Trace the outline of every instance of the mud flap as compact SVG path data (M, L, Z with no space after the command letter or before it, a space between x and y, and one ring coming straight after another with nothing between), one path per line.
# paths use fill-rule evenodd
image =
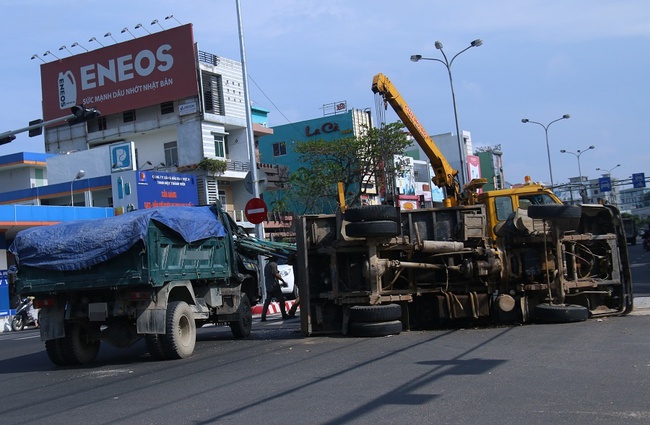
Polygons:
M46 341L65 337L64 318L65 310L64 306L54 306L52 307L47 307L41 308L39 315L39 324L41 340Z
M166 309L154 309L150 308L145 310L138 310L138 315L136 325L138 335L139 334L165 334L166 313Z

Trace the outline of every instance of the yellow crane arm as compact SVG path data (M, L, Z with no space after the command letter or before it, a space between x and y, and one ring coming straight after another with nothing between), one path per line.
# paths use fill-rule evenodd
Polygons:
M447 197L451 198L453 205L457 203L460 190L458 182L456 178L459 170L453 169L442 153L428 134L403 98L395 87L385 75L380 73L374 76L372 86L372 91L377 94L381 95L384 101L385 107L388 102L423 150L431 163L434 170L434 177L432 180L435 185L445 189L447 193Z

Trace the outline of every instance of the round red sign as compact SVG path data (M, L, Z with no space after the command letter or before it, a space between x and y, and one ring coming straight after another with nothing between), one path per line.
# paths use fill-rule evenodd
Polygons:
M249 222L255 224L259 224L263 222L266 218L267 214L267 207L265 203L262 199L258 198L251 198L247 203L245 207L245 214Z

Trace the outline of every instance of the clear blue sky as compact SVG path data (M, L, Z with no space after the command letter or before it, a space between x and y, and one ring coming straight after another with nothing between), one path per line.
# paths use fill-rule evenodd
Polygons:
M432 61L410 62L411 54L441 58L433 43L439 39L450 57L479 37L485 43L458 56L452 68L461 128L471 132L474 146L502 145L506 181L520 182L526 174L539 181L550 181L543 127L521 123L522 117L545 124L568 113L572 118L551 125L549 133L554 179L558 184L578 175L577 157L559 152L597 147L581 156L582 174L594 178L600 174L595 168L610 169L620 163L611 175L622 179L640 171L649 175L650 77L650 3L646 0L403 0L322 0L241 0L247 62L253 103L270 110L270 126L322 116L322 105L344 100L353 108L376 107L370 88L373 76L381 71L391 79L430 134L456 132L448 77L444 65ZM89 49L101 47L88 39L95 37L106 46L114 41L103 34L110 32L120 42L131 37L119 32L126 26L135 36L146 36L145 30L133 28L140 22L150 32L161 30L151 23L155 18L166 28L179 25L175 19L163 19L171 14L182 23L192 23L199 49L239 61L239 39L235 0L86 1L82 0L0 0L0 55L2 62L0 69L0 132L26 127L29 120L41 118L40 60L30 58L48 51L62 58L69 55L63 44L76 54L84 50L70 47L75 41ZM9 145L0 146L0 155L23 151L44 152L42 137L29 138L24 133ZM398 118L389 112L388 122Z

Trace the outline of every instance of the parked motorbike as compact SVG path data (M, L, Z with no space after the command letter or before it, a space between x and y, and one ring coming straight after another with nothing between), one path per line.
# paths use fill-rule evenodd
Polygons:
M38 326L37 317L37 312L34 308L32 299L28 297L22 299L16 309L15 315L13 317L11 326L13 331L19 331L23 330L25 326Z

